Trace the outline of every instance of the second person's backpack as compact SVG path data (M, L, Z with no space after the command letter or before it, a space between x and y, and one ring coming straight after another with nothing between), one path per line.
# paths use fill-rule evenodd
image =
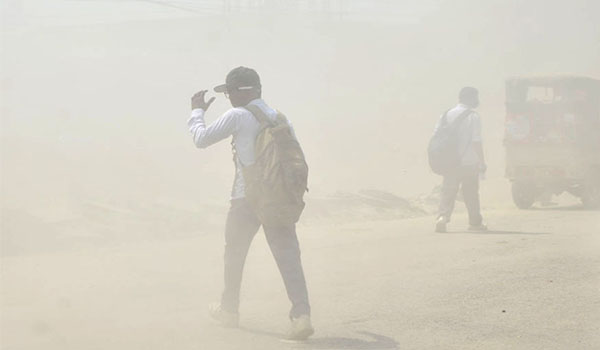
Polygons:
M255 141L255 163L242 168L245 185L246 199L262 224L273 226L280 226L293 224L297 222L305 206L303 196L307 189L308 166L301 148L293 133L285 116L279 112L275 121L271 120L258 106L248 105L246 109L251 112L261 125Z
M462 113L450 124L447 119L447 112L444 114L436 131L430 140L428 147L428 159L430 167L434 173L441 175L447 174L460 165L462 155L459 151L459 140L458 129L464 120L473 110L467 109Z

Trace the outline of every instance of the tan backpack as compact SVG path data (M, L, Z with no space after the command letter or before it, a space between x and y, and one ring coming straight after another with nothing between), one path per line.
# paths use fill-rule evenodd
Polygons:
M276 121L272 121L258 106L248 105L246 109L251 112L261 125L255 141L255 163L242 168L245 185L246 199L256 214L262 224L272 226L282 226L294 224L298 221L305 205L302 197L307 190L308 167L302 149L293 134L290 126L285 116L278 112Z

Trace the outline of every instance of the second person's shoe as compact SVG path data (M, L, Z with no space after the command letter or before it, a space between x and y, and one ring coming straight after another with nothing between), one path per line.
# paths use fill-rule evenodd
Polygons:
M212 319L216 320L221 326L229 328L234 328L238 327L239 323L239 314L226 311L222 309L220 303L214 303L209 305L208 310L209 308L209 313Z
M447 220L443 217L442 216L437 219L435 228L435 232L442 233L448 232L447 231L446 227L447 223Z

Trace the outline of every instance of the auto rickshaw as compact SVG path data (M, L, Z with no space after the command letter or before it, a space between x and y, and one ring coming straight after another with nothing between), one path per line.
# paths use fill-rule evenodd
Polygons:
M504 141L506 152L506 176L512 183L512 197L515 204L522 209L530 208L536 201L543 201L566 191L581 199L586 208L600 208L600 80L585 77L571 76L511 78L506 81L506 112Z

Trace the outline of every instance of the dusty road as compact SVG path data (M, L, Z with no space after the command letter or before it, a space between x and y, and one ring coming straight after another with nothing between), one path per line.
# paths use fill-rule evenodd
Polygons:
M206 233L201 236L128 243L100 248L4 257L2 261L2 349L294 349L600 349L600 212L565 209L513 211L487 211L488 222L496 231L485 233L450 232L445 234L432 233L431 217L403 220L300 227L300 236L313 307L314 337L305 344L288 344L279 340L287 326L287 301L281 281L263 236L257 236L249 256L244 283L240 330L226 330L210 322L205 305L217 299L221 286L221 232ZM465 223L464 213L455 218L455 228Z

